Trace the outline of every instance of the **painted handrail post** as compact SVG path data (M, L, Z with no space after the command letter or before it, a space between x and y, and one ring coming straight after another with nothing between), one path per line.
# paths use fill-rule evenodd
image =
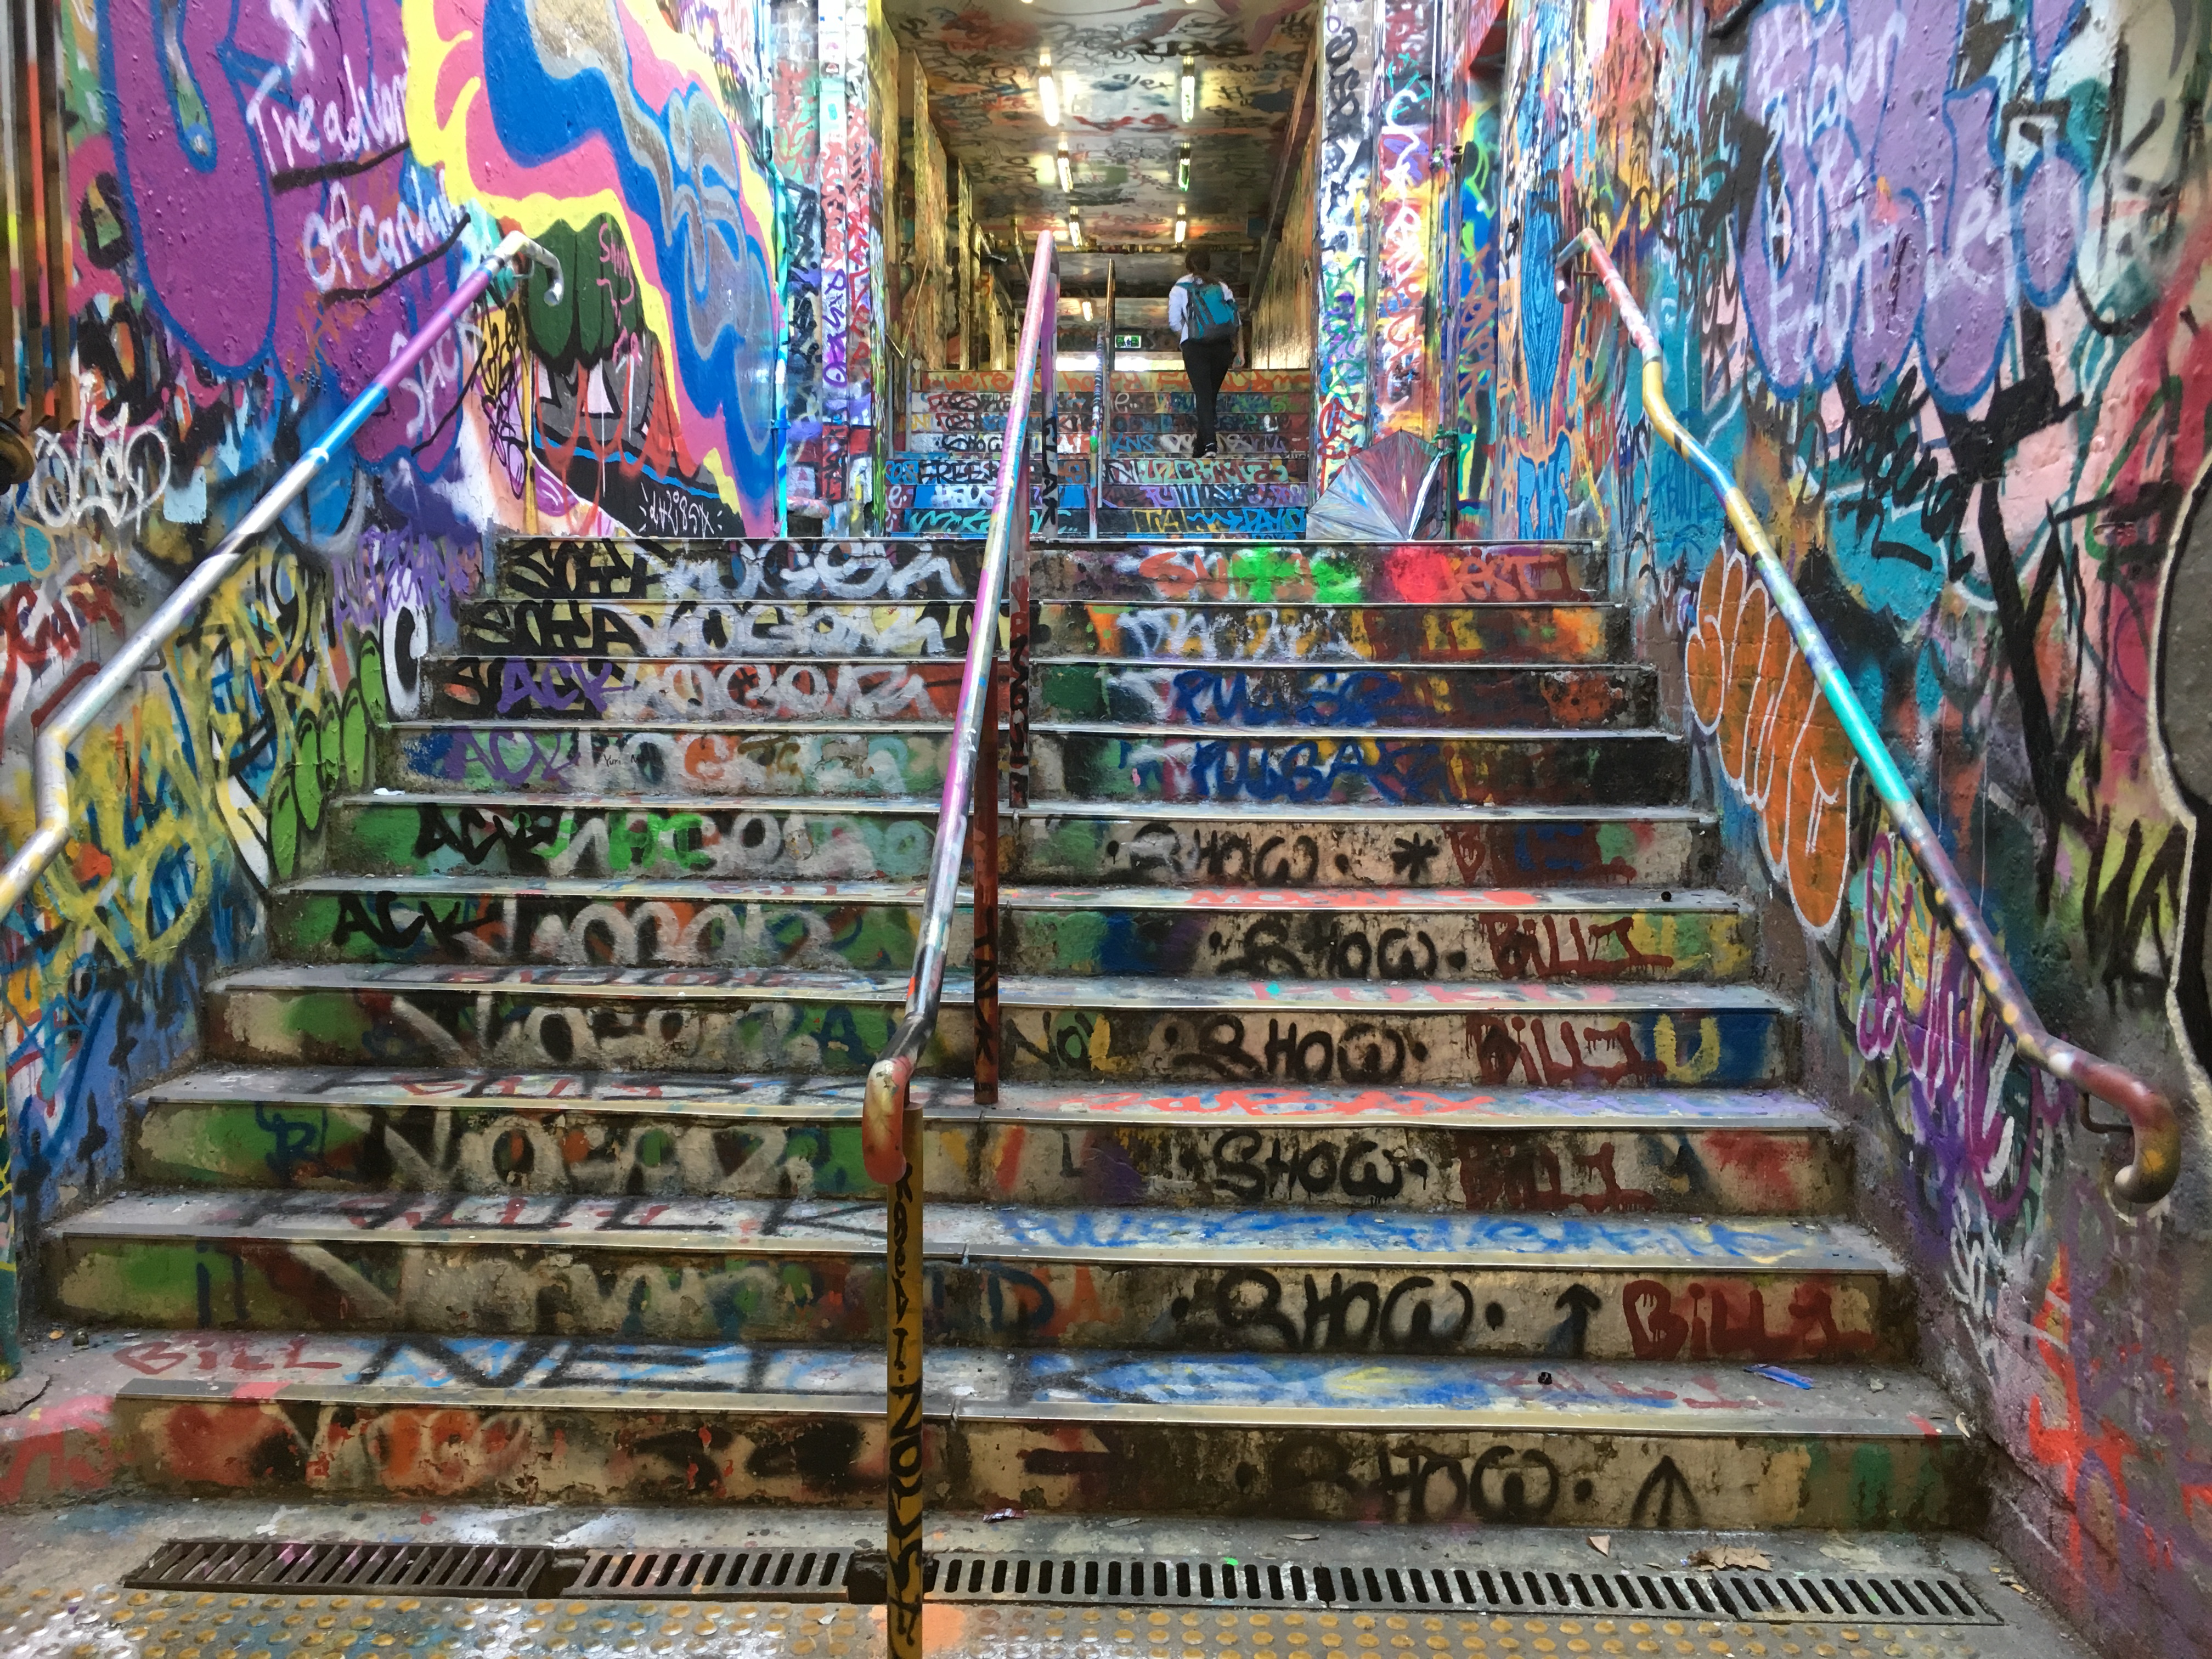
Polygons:
M1646 411L1666 443L1700 471L1721 501L1740 544L1750 551L1768 592L1888 814L1927 877L1943 920L1962 940L1983 988L2023 1056L2051 1074L2120 1109L2130 1121L2131 1160L2113 1176L2115 1195L2128 1202L2148 1206L2167 1194L2179 1176L2181 1132L2172 1103L2135 1074L2047 1031L1960 875L1856 696L1740 486L1676 417L1666 396L1662 363L1656 334L1609 255L1585 228L1560 249L1555 264L1564 295L1565 269L1579 256L1589 258L1643 359L1642 388Z
M416 364L441 340L515 258L522 257L550 270L550 298L557 304L563 283L560 264L550 253L517 231L506 234L416 334L408 339L326 432L258 499L212 551L36 735L33 749L34 830L0 873L0 918L27 899L34 883L66 843L72 822L69 753L75 742L137 674L145 670L191 623L210 595L242 561L252 544L271 527ZM16 1279L9 1260L0 1308L0 1381L13 1376L20 1368L17 1313L11 1301ZM0 1204L11 1202L4 1142L0 1142ZM0 1104L0 1136L11 1132Z
M936 1025L963 863L974 856L979 951L975 978L978 1102L985 1102L983 994L988 979L992 1015L990 1088L994 1099L997 1066L995 930L988 975L981 948L985 909L996 906L998 617L1011 595L1009 700L1024 719L1031 472L1029 433L1038 392L1054 394L1058 280L1054 239L1044 232L1036 245L987 537L974 597L973 623L946 758L931 867L923 900L915 961L902 1016L866 1079L862 1121L864 1167L886 1190L886 1440L887 1638L889 1659L915 1659L921 1653L923 1599L923 1139L921 1115L911 1100L911 1079ZM1025 740L1025 726L1010 721L1009 747ZM1047 441L1054 441L1049 417L1037 422ZM969 832L978 817L990 819L988 831Z

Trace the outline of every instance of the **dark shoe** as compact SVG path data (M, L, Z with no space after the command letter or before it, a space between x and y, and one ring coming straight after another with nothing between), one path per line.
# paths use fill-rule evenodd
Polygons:
M27 480L34 470L34 459L31 448L14 424L0 418L0 489L10 489Z

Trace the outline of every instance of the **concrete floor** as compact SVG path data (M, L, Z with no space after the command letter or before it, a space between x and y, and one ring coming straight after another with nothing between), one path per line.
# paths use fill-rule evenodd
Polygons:
M298 1597L128 1591L114 1587L160 1543L173 1538L343 1538L553 1543L566 1546L775 1543L865 1546L873 1542L871 1511L491 1509L132 1498L0 1516L0 1653L65 1659L377 1659L377 1655L592 1659L602 1655L864 1656L883 1651L881 1610L819 1603L510 1601L449 1598ZM1854 1624L1760 1625L1676 1620L1492 1617L1486 1614L931 1604L929 1651L983 1659L1054 1654L1282 1656L1307 1653L1479 1655L1486 1659L1540 1659L1583 1655L1834 1659L2088 1659L2088 1650L2014 1581L2000 1557L1972 1539L1835 1534L1613 1534L1606 1557L1583 1534L1538 1528L1394 1528L1343 1526L943 1516L932 1522L932 1549L1227 1556L1247 1561L1321 1555L1346 1565L1462 1561L1478 1554L1490 1565L1684 1567L1691 1553L1718 1539L1764 1550L1776 1571L1944 1569L1972 1579L2002 1624L1945 1627Z

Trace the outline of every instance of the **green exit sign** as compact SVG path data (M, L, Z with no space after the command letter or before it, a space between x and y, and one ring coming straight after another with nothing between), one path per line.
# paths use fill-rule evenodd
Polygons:
M1142 349L1146 343L1145 335L1139 333L1122 333L1115 335L1115 343L1116 349Z

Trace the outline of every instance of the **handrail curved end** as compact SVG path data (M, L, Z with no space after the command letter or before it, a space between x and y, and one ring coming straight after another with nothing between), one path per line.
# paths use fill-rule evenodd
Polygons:
M2148 1206L2167 1196L2179 1178L2181 1153L2181 1133L2178 1113L2170 1099L2125 1069L2066 1043L2056 1043L2048 1069L2087 1094L2118 1109L2127 1116L2131 1140L2131 1159L2112 1176L2115 1196L2136 1206Z
M889 1051L872 1064L866 1076L862 1111L863 1164L870 1178L888 1188L901 1180L908 1172L903 1141L904 1117L916 1058L899 1039L907 1034L904 1023Z

